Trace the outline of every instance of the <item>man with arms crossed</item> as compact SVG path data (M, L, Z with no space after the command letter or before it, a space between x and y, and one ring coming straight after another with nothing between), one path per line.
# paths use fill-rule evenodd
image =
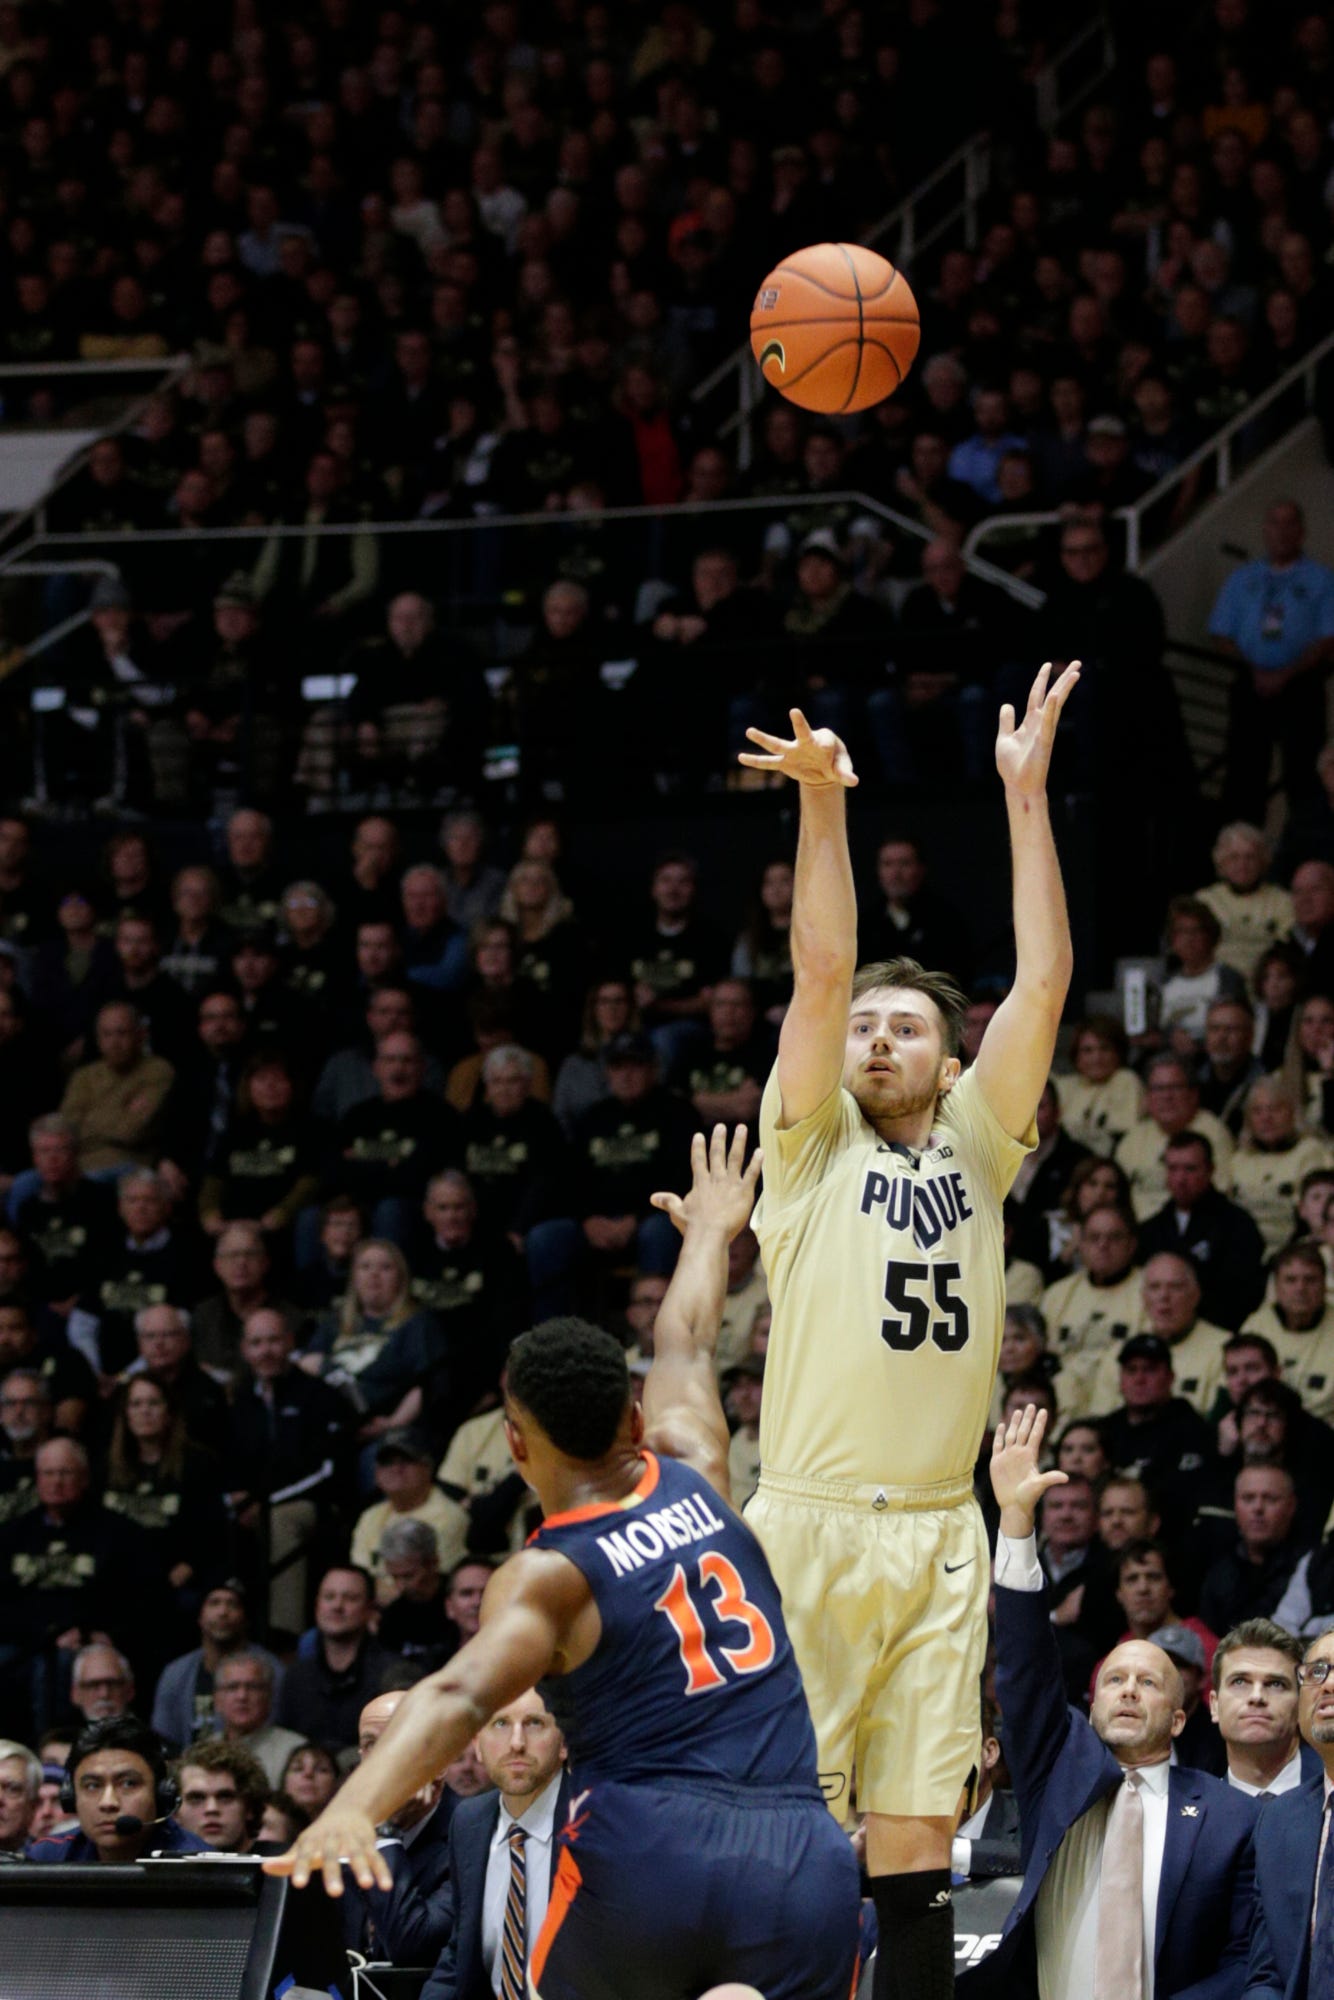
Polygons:
M1045 795L1058 716L1079 678L1072 662L1049 691L1050 666L1037 675L1022 723L1003 707L995 757L1005 788L1014 870L1015 980L966 1076L958 1056L965 997L947 976L902 959L857 969L857 913L846 830L845 791L857 782L844 744L792 711L793 741L748 731L762 752L741 759L799 782L801 809L791 941L796 986L760 1114L766 1187L755 1217L774 1308L762 1421L760 1485L746 1512L773 1565L815 1723L825 1798L839 1819L848 1814L855 1770L857 1806L867 1812L867 1857L880 1931L874 2000L949 2000L955 1987L949 1864L958 1798L978 1755L976 1690L985 1655L989 1552L971 1481L996 1372L1004 1317L1002 1201L1035 1137L1034 1114L1048 1074L1073 963L1068 919Z

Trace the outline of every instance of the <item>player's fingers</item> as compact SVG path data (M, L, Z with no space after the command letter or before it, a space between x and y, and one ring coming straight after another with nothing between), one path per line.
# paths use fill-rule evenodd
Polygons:
M752 1194L761 1174L763 1163L763 1149L758 1147L754 1151L744 1173L743 1184Z
M1047 685L1053 665L1049 660L1041 666L1030 691L1028 707L1030 713L1041 707L1045 698Z
M262 1861L262 1871L273 1877L290 1876L294 1874L297 1864L294 1850L290 1849L279 1855L267 1857Z
M804 713L797 708L793 708L789 712L795 738L798 743L806 743L812 741L813 733Z
M679 1196L670 1191L659 1191L651 1194L650 1199L651 1205L667 1213L674 1219L684 1210Z
M1068 1483L1068 1476L1064 1471L1053 1470L1040 1476L1040 1492L1045 1493L1048 1489Z
M745 733L747 739L772 752L780 752L789 747L788 741L755 726L747 726Z
M1081 661L1070 661L1066 667L1048 696L1046 706L1058 715L1077 684L1080 676Z
M1014 706L1010 703L1004 703L1001 708L999 716L998 729L1000 736L1004 737L1014 733L1016 723Z

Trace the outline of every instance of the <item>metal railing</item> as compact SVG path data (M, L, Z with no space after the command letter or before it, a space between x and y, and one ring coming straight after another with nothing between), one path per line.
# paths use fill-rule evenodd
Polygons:
M1192 511L1205 499L1228 490L1237 471L1252 464L1292 428L1292 424L1315 409L1319 369L1334 353L1333 331L1309 349L1306 355L1132 504L1113 510L1110 517L1121 524L1125 539L1124 559L1127 569L1138 573L1145 559L1186 517L1177 515L1176 506L1187 493ZM1064 517L1060 510L1051 509L988 516L976 523L962 542L965 559L976 559L984 545L1023 529L1055 527ZM1294 404L1290 414L1279 408L1286 397Z
M958 228L968 248L977 242L982 205L992 182L992 143L989 131L976 132L864 233L860 239L867 247L883 247L890 260L911 275L913 263ZM1088 98L1114 67L1115 47L1110 17L1098 10L1043 68L1034 86L1039 125L1048 132ZM753 416L765 386L747 342L741 344L692 390L690 401L698 417L705 415L708 404L729 401L734 405L716 424L718 438L737 437L737 463L743 471L752 463Z
M184 352L153 360L21 364L0 367L0 395L7 379L51 380L78 389L91 390L100 380L152 376L151 388L123 403L114 413L90 412L88 427L97 429L98 437L117 436L131 427L157 395L181 381L194 365L192 356ZM91 444L62 464L57 476L40 499L5 522L0 533L0 545L11 542L32 527L54 495L63 489L86 466L92 448ZM26 427L7 420L0 428L0 447L6 438L21 435ZM77 414L77 405L66 411L66 419ZM42 428L60 428L46 423Z

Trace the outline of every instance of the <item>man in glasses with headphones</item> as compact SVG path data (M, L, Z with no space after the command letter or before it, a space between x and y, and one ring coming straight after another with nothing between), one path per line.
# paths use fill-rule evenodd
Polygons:
M158 1739L142 1720L130 1714L87 1725L77 1736L69 1753L61 1802L66 1811L77 1814L78 1829L36 1841L25 1850L28 1861L118 1864L135 1863L151 1852L176 1855L209 1851L205 1842L171 1818L179 1797Z

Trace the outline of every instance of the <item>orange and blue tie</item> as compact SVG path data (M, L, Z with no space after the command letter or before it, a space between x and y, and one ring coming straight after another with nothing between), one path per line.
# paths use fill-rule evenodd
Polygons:
M510 1875L504 1914L499 2000L523 2000L526 1993L526 1885L525 1830L516 1824L509 1829Z

